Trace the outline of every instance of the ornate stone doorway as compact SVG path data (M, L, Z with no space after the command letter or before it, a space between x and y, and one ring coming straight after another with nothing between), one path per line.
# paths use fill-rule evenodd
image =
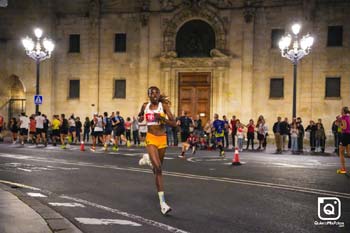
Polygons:
M210 107L211 85L211 73L207 72L185 72L183 73L179 73L179 92L178 115L180 116L182 111L188 112L188 116L192 116L194 120L198 114L204 125L210 118Z

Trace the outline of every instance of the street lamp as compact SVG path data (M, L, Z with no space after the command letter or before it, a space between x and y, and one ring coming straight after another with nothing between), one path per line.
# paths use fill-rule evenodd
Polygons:
M308 34L302 37L300 41L298 39L298 35L300 31L301 27L301 25L299 24L295 24L292 26L293 38L290 34L286 34L288 35L282 37L279 42L279 49L280 47L282 57L284 57L292 61L293 65L293 118L297 117L296 116L296 89L297 81L296 83L297 77L297 65L299 60L310 53L314 40L314 38ZM289 48L290 44L292 44L292 48ZM293 39L293 43L291 43L292 41Z
M40 92L39 93L40 82L39 84L40 76L40 62L51 57L51 54L54 49L54 44L52 40L45 38L41 39L43 32L40 28L35 28L34 33L36 37L36 42L33 41L30 37L26 36L26 38L22 39L22 43L25 49L27 55L36 61L36 95L38 96ZM35 109L36 115L39 111L39 106L37 103Z

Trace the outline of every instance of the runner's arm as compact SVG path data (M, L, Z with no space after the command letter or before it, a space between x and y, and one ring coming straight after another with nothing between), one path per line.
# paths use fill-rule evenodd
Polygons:
M143 122L144 120L144 112L146 107L146 103L145 102L142 106L140 111L138 115L138 120L139 122Z
M164 122L168 125L175 127L177 126L177 124L172 113L171 112L169 107L168 104L164 104L164 106L163 104L164 110L168 118L166 119L165 117L161 117Z

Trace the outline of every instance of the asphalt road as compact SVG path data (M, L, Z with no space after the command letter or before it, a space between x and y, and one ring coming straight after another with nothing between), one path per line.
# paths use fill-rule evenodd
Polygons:
M181 148L168 148L163 169L166 199L173 210L169 216L163 216L160 211L153 175L149 167L139 167L138 162L146 148L122 148L117 152L104 153L100 149L93 153L89 151L81 152L77 146L64 150L50 145L46 148L42 147L0 144L0 180L29 186L20 188L25 193L41 193L46 197L35 197L64 216L84 232L93 233L126 232L153 232L272 232L350 232L350 176L336 174L336 170L339 166L339 158L335 156L321 156L262 153L242 152L240 156L243 166L231 166L233 151L227 151L225 160L218 157L218 152L206 151L199 151L193 156L189 156L187 160L177 158ZM344 227L334 226L315 225L315 221L321 222L318 216L318 197L337 197L341 202L341 216L337 221ZM336 209L335 213L326 215L322 212L323 217L335 217L339 203L331 200ZM350 169L350 158L347 163Z

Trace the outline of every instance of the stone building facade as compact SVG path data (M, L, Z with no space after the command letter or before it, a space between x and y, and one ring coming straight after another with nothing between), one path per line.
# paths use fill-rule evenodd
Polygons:
M20 40L27 35L34 37L32 28L41 27L44 31L44 35L53 39L56 45L51 58L40 64L40 92L45 100L39 110L50 115L64 113L84 117L96 112L110 112L118 110L126 117L136 115L142 103L147 100L146 90L149 86L156 85L171 99L173 112L177 115L184 109L192 115L200 114L205 121L215 114L226 114L230 119L233 114L247 123L250 118L256 119L263 114L271 127L278 115L291 118L292 113L293 67L290 61L281 57L278 47L273 44L273 32L288 32L292 23L299 21L302 25L302 36L308 32L316 38L311 53L300 61L297 72L297 115L303 118L305 124L310 119L322 118L328 131L335 116L340 113L341 107L350 103L350 24L350 2L346 0L266 0L260 1L230 0L29 0L8 0L8 6L0 9L0 113L6 117L24 110L29 114L35 111L33 97L35 93L36 73L35 62L26 55ZM341 45L329 46L330 29L335 28L338 35L341 28ZM124 35L125 52L116 52L116 34ZM71 35L79 35L79 52L70 52ZM278 78L280 87L278 98L274 98L272 81ZM78 80L79 94L71 98L72 80ZM126 94L118 95L119 90Z

